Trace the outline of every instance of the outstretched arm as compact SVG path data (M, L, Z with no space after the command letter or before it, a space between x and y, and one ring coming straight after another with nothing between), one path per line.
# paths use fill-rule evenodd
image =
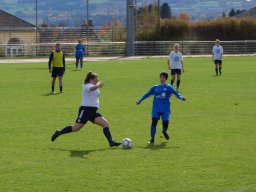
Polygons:
M153 86L150 90L137 101L136 102L137 106L138 105L144 100L150 96L154 93L154 89L155 89Z
M176 98L181 99L179 100L185 101L186 100L182 95L175 91L173 87L172 86L168 87L170 88L170 92L176 96Z
M99 88L102 88L104 84L103 83L101 80L100 82L99 82L95 85L89 88L88 91L94 91Z

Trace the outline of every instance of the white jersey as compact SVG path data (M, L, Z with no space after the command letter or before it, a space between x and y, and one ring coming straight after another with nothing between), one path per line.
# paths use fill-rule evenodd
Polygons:
M182 65L183 57L181 52L177 52L173 51L169 54L169 65L171 69L182 69Z
M91 107L95 107L99 108L99 99L100 93L99 89L93 90L95 91L90 91L90 88L96 85L93 85L95 84L89 83L84 85L83 84L82 93L82 99L81 106Z
M223 47L222 46L218 46L217 45L213 46L213 51L212 49L213 56L213 60L221 60L222 58L223 51Z

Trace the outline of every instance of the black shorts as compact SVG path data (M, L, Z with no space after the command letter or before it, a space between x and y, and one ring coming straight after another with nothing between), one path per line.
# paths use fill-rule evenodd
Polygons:
M58 76L62 77L64 74L64 68L62 67L53 67L52 70L52 77L60 77Z
M87 122L88 121L92 121L90 122L94 123L94 121L97 117L101 117L102 115L96 111L99 109L96 107L88 107L82 106L80 108L79 107L78 116L76 120L76 123L86 124Z
M214 63L217 64L221 65L222 64L222 60L214 60Z
M181 75L181 69L171 69L171 75L176 75L174 74Z

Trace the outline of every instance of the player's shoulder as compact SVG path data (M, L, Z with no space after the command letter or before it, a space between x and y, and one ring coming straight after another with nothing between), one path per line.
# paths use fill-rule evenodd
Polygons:
M87 83L82 86L86 87L90 87L95 86L91 83Z
M173 90L174 89L172 85L170 84L165 84L165 88L167 88L169 90Z
M155 84L157 85L153 85L151 88L151 90L158 89L156 88L160 87L160 84Z
M167 83L164 85L169 88L172 88L172 85Z
M83 85L83 90L89 91L90 88L94 86L92 83L87 83Z

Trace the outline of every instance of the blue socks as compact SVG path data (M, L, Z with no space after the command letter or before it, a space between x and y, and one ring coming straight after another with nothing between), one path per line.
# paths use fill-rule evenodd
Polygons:
M153 139L154 140L156 132L156 126L151 126L151 139Z

